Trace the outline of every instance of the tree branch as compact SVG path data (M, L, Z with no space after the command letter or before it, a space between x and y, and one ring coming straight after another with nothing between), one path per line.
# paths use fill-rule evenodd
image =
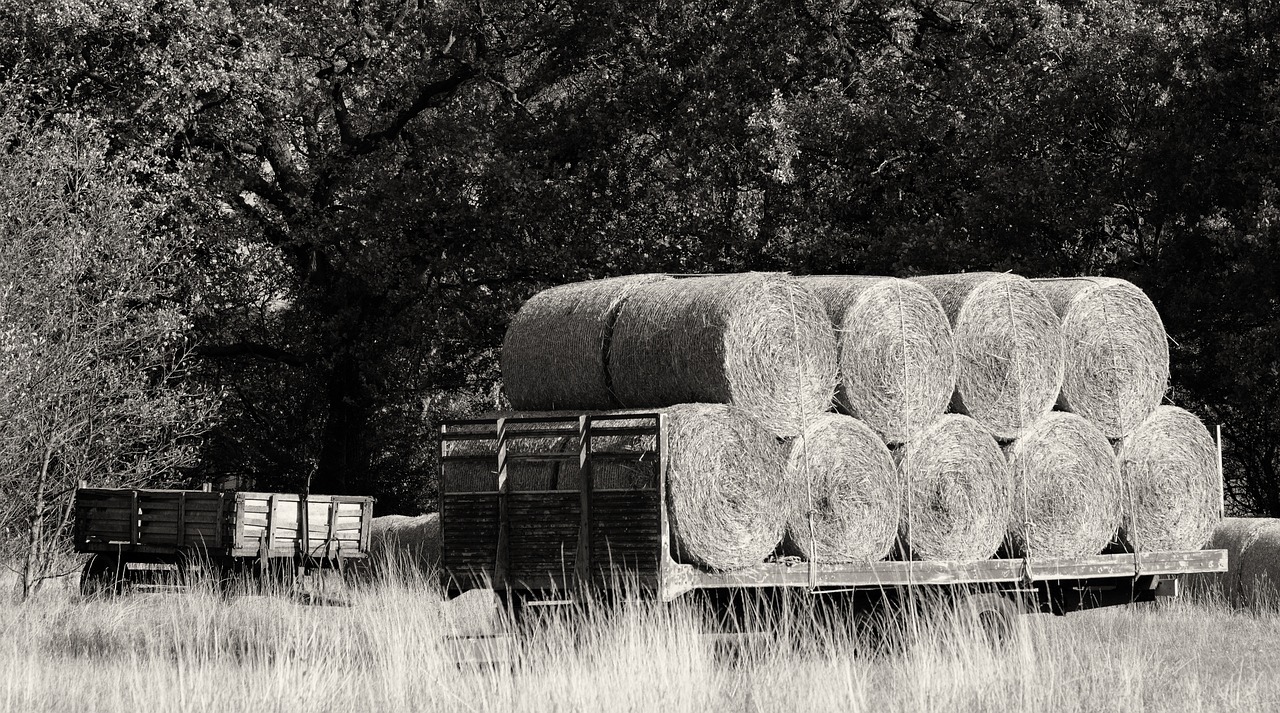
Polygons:
M410 122L428 109L439 107L458 89L468 81L477 76L477 71L469 65L464 64L458 72L444 79L428 83L422 87L411 103L399 112L389 125L378 131L365 135L356 142L354 150L355 154L366 154L378 150L384 144L397 138Z
M305 366L311 363L311 359L273 346L251 342L241 342L232 344L218 345L198 345L190 352L195 356L201 358L229 358L252 357L270 360L295 366Z

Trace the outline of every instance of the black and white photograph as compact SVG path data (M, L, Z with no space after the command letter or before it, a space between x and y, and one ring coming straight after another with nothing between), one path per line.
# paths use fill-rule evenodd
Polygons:
M642 712L1041 713L1280 711L1280 0L0 0L0 713Z

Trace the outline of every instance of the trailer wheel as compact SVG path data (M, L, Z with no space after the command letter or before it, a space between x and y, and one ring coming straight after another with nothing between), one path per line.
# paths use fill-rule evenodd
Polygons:
M982 632L989 643L993 645L1003 644L1011 638L1016 627L1017 617L1025 612L1025 608L1015 599L996 592L968 592L957 597L952 610L955 622L959 628Z
M127 580L126 561L110 555L102 554L94 554L87 561L81 573L80 588L81 594L86 597L118 596L124 593Z

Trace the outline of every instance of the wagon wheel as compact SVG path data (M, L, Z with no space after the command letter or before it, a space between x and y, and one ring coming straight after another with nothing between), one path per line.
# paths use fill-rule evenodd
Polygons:
M990 644L995 645L1006 643L1012 636L1015 629L1018 616L1027 612L1023 604L1011 597L994 592L971 591L959 595L953 604L952 613L955 623L960 627L982 632Z
M114 596L124 594L128 580L125 560L109 554L94 554L87 561L81 573L80 588L81 594L86 597L103 596Z

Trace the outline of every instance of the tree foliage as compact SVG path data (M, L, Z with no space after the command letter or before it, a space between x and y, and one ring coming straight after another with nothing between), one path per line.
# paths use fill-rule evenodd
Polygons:
M827 0L699 2L449 1L427 5L395 1L74 3L46 0L13 7L0 20L0 64L13 106L37 123L65 113L89 118L144 191L174 205L196 237L181 290L193 309L201 378L225 393L223 420L207 442L202 461L210 471L244 474L265 487L377 493L385 510L413 510L431 500L432 423L446 414L501 405L494 355L505 323L522 298L543 284L628 272L784 269L799 272L913 274L971 269L1015 270L1032 275L1102 273L1131 278L1153 295L1174 340L1175 400L1225 424L1235 506L1278 515L1276 227L1279 6L1247 0L1207 4L1176 0Z
M105 159L101 143L81 126L40 130L6 118L0 129L0 143L9 147L0 157L0 349L0 503L0 525L20 536L23 594L42 581L70 524L72 488L81 480L104 486L175 483L195 463L199 437L212 419L213 401L203 389L182 381L181 347L190 324L170 289L169 279L179 267L174 236L157 224L162 214Z

